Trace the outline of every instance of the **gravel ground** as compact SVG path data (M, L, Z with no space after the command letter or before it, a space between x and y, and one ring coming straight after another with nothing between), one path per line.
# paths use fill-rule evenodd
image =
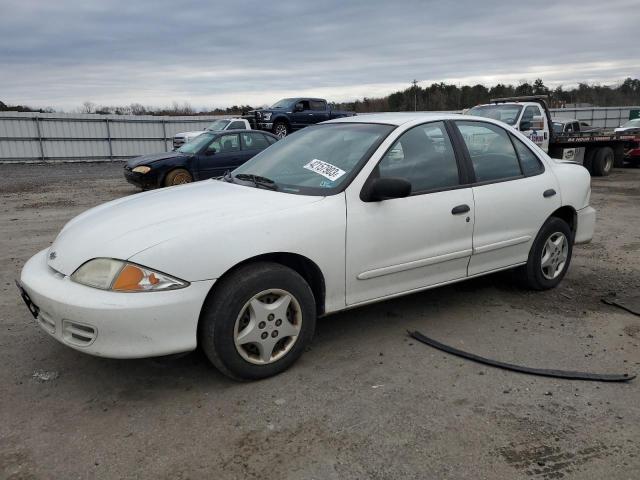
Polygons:
M624 384L571 381L529 376L487 367L442 353L407 338L406 329L417 329L445 343L500 360L532 366L612 373L640 371L640 318L599 301L610 292L635 293L640 285L640 169L616 170L610 177L593 180L592 203L600 213L594 242L576 248L569 273L559 288L548 292L528 292L514 287L507 274L495 275L326 317L319 322L312 348L286 374L255 383L234 383L221 375L197 352L178 359L112 360L91 357L62 346L37 327L18 296L13 282L27 258L50 243L67 219L98 203L137 192L122 179L120 164L67 164L63 165L0 165L0 226L2 233L0 248L0 479L52 478L261 479L441 478L462 479L637 479L640 475L640 379Z

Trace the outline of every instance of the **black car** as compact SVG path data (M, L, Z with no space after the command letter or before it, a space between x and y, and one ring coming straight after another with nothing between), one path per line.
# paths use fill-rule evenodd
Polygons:
M124 176L128 182L144 189L175 185L222 176L228 170L233 170L278 140L276 136L267 132L247 130L233 130L221 132L206 132L174 151L141 156L128 160L124 168Z

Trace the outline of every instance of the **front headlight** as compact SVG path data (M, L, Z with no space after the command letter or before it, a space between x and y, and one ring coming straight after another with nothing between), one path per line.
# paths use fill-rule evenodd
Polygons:
M97 258L82 264L71 276L71 280L84 285L100 289L122 292L136 292L169 290L183 288L189 285L189 283L160 272L133 263L107 258Z
M139 166L132 169L133 172L144 174L148 173L151 169L151 167L147 166Z
M271 112L267 112L262 114L262 119L266 121L269 121L271 119L272 115L272 113Z

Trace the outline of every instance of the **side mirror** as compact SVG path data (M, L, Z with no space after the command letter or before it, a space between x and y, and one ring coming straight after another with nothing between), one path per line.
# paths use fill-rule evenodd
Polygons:
M304 111L304 109L303 104L296 104L294 108L295 113L296 112L300 112Z
M213 149L209 149L205 150L205 156L211 156L215 154L216 152L215 148L211 148Z
M532 126L532 122L528 120L524 120L520 122L519 129L521 131L525 131L530 130Z
M394 177L386 177L384 178L378 178L374 179L366 186L361 195L361 199L366 202L374 202L397 198L403 198L410 195L412 187L410 182L404 178Z

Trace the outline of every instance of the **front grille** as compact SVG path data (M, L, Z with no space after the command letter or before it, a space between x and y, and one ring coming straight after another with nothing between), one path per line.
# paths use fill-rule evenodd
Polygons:
M94 342L97 335L95 328L88 325L78 323L64 320L62 330L63 337L65 341L71 344L79 346L87 346Z
M37 318L38 322L43 329L52 335L55 334L56 326L55 321L44 311L40 310Z

